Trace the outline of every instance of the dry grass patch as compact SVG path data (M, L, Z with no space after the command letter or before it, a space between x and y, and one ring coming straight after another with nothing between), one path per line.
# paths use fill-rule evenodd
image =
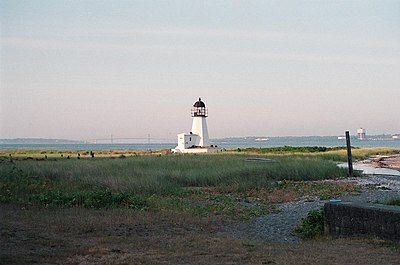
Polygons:
M29 264L33 263L46 264L360 264L364 265L375 264L397 264L400 257L398 249L381 241L350 239L323 239L305 242L297 245L264 243L240 240L233 237L228 233L230 224L225 219L216 217L195 217L183 214L144 212L122 209L94 210L78 208L60 209L21 208L13 205L0 205L0 224L0 257L3 264Z
M213 193L223 192L222 193L230 192L241 198L245 198L250 201L259 202L270 204L282 203L294 201L302 199L313 199L318 198L324 200L330 199L343 194L360 192L360 187L355 183L337 180L329 181L331 180L326 180L322 181L280 181L272 183L270 187L266 188L251 189L245 192L241 192L237 193L233 190L222 190L214 189ZM208 189L209 193L210 189Z

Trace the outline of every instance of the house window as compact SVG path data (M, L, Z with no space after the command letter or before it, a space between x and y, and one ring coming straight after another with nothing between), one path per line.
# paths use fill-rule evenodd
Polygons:
M190 136L189 141L192 141L192 138Z

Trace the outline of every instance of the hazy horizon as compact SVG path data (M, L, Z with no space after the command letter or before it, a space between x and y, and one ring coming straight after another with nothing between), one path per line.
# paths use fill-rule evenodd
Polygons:
M333 137L335 138L339 136L344 136L344 132L343 134L331 135L304 135L300 136L292 135L281 135L277 136L261 135L234 136L218 137L211 137L211 139L232 139L239 138L237 139L246 138L261 138L265 137L270 138L305 138L310 137L308 138L319 137L323 138L326 137ZM8 138L0 138L0 140L20 140L18 139L25 140L55 140L78 141L85 141L102 140L98 143L107 143L111 138L111 136L106 136L100 139L88 138L83 139L59 138L54 138L32 137ZM133 143L133 144L137 142L142 143L147 143L148 136L143 136L145 137L130 140L125 138L120 139L116 136L113 136L114 143L119 143L124 144ZM162 139L154 137L150 135L150 140L154 143L165 142L169 140L176 142L176 137L167 139L166 137ZM396 134L386 133L377 134L367 135L367 138L378 136L388 136L390 140L391 136ZM357 133L349 133L353 137L357 137Z
M400 133L400 1L349 1L345 2L285 1L220 1L216 2L152 1L1 1L0 100L0 138L50 138L79 140L105 138L113 134L115 138L147 137L175 139L177 133L189 131L191 126L190 107L201 96L209 109L208 127L211 138L254 136L341 136L347 129L354 135L357 128L364 127L370 135Z

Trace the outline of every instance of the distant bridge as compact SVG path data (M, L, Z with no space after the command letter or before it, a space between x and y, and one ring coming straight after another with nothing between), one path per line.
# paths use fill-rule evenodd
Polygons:
M139 140L142 144L145 140L148 144L152 143L156 143L165 142L172 143L176 141L176 139L166 138L156 138L150 137L150 135L147 136L149 137L113 137L113 135L112 134L110 138L87 139L86 138L85 142L92 143L96 143L100 142L105 143L111 143L111 144L115 143L115 141L119 142L122 141L137 141Z

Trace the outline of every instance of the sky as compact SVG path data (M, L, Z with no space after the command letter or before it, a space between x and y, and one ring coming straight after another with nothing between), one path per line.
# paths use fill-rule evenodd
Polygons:
M190 109L198 97L202 98L209 109L208 125L211 138L243 136L274 136L341 135L346 129L354 133L358 127L366 128L369 134L400 133L400 1L144 1L13 1L1 0L0 5L1 39L0 44L0 138L33 137L75 139L79 140L114 137L152 137L175 139L177 133L190 131L191 125Z

